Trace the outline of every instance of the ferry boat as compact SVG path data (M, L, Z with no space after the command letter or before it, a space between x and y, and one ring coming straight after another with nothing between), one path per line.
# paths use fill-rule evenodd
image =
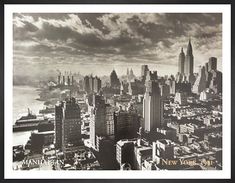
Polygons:
M32 114L32 110L31 112L29 108L28 109L28 114L25 116L20 117L17 121L16 119L15 125L13 125L13 132L22 131L33 130L37 129L39 123L46 121L46 120L48 120L43 117L38 116L34 114Z

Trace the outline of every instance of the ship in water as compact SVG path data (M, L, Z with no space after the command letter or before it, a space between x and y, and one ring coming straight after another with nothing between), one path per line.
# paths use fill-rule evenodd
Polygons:
M39 124L48 120L49 119L46 119L42 116L38 116L32 113L28 107L28 114L24 116L22 116L18 119L16 121L14 126L13 124L13 132L21 131L36 130L37 130Z

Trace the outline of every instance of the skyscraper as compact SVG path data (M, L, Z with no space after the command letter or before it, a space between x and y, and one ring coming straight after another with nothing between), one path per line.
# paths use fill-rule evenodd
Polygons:
M93 104L91 107L90 113L91 118L90 125L90 140L93 147L94 149L96 146L96 137L97 135L101 136L105 136L106 134L106 125L105 106L105 102L102 96L97 95L93 95Z
M199 94L205 89L206 89L207 82L206 79L206 73L205 66L201 67L199 69L199 75L198 75L192 89L193 94L194 93Z
M209 87L211 89L217 94L222 93L222 72L221 72L217 70L215 71L216 70L212 70L211 73L212 75Z
M189 41L186 54L185 62L184 71L187 76L193 75L194 61L193 52L191 43L191 39L189 39Z
M208 71L215 70L216 72L217 68L217 58L215 57L211 57L209 58L208 67Z
M152 71L154 72L148 71L147 70L146 77L146 81L145 79L146 83L144 84L148 83L149 80L158 80L158 78L157 71Z
M62 148L62 150L72 145L72 146L76 146L81 144L81 126L80 109L79 105L76 102L75 98L71 98L69 99L60 103L60 104L55 106L55 144L57 148Z
M88 94L90 91L89 78L89 76L85 76L84 79L84 89Z
M111 104L107 104L105 105L105 109L106 115L105 113L106 121L106 135L113 139L114 137L114 111L115 111L113 106L109 105Z
M142 65L141 68L141 80L144 84L146 78L147 72L148 70L149 72L148 65Z
M121 139L124 139L133 138L137 137L137 133L139 126L139 121L138 114L134 111L131 110L125 111L120 108L120 110L119 111L115 113L114 117L114 121L115 139L117 141Z
M97 149L97 137L106 137L110 139L114 139L114 107L109 104L106 104L105 101L101 95L95 95L94 93L93 97L93 101L92 104L88 107L91 118L90 123L90 141L94 149Z
M94 90L94 79L92 75L89 77L89 87L91 92L95 91Z
M119 87L120 86L120 82L117 75L115 70L114 69L111 73L110 78L111 87Z
M91 74L90 76L85 76L84 79L84 90L88 93L98 93L100 91L101 87L101 79L96 76L94 78Z
M93 81L94 83L94 92L97 93L100 91L101 87L101 79L96 76Z
M146 91L144 95L143 104L143 109L144 127L145 131L149 132L156 129L156 128L161 126L161 114L160 110L161 106L161 94L158 82L155 80L148 80L150 81L146 81Z
M62 122L64 118L64 109L65 103L63 102L61 102L60 105L55 106L55 144L56 148L62 148Z
M180 74L184 74L185 60L185 55L183 51L183 48L181 48L181 53L179 54L178 65L178 71Z

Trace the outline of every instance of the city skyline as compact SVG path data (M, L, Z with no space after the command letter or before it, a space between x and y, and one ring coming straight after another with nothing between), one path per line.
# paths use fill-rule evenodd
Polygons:
M178 57L182 47L186 50L189 38L191 38L194 55L194 71L197 72L199 65L204 65L211 56L217 57L218 61L218 70L221 70L222 60L222 19L221 14L204 14L200 13L194 14L174 13L159 14L155 13L135 14L131 13L117 14L70 14L34 13L30 14L14 14L13 32L14 54L14 75L37 75L38 72L43 75L47 75L52 68L62 70L65 68L74 72L79 72L83 75L92 74L100 76L105 75L109 75L114 68L119 76L126 73L126 68L132 68L136 76L140 75L140 65L145 64L149 65L154 70L158 70L159 74L162 75L177 73Z
M16 120L13 126L13 132L17 132L35 130L30 136L25 144L13 146L13 158L14 170L34 169L71 170L206 170L219 170L223 169L222 158L222 125L223 112L221 58L221 14L182 14L178 13L156 14L132 14L128 13L118 14L50 14L14 14L14 42L13 47L14 59L14 82L17 88L17 79L29 85L37 82L38 100L43 102L43 107L35 115L28 107L28 113ZM34 160L36 153L47 161L51 159L61 162L51 165L37 165L33 166L26 161Z

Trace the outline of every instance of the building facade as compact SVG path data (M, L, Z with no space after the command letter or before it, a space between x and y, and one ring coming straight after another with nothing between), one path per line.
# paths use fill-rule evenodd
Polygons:
M102 96L97 95L93 95L93 104L90 108L90 119L91 117L90 124L90 140L93 148L97 147L96 146L96 137L97 135L102 136L104 136L106 131L106 127L105 120L106 122L105 109L105 102Z
M178 63L178 71L180 74L184 74L185 60L185 55L182 47L181 49L181 53L179 54Z
M134 111L125 111L121 109L117 112L115 112L114 119L114 120L115 140L117 141L121 139L133 138L137 137L137 133L140 125L139 123L139 119L138 114Z
M85 76L84 79L84 92L85 90L88 94L91 93L99 93L100 89L101 89L102 83L100 78L96 76L94 78L91 74L90 76Z
M113 88L117 87L120 87L120 82L117 75L115 70L113 70L110 75L110 79L111 87L115 87Z
M156 128L161 126L161 110L160 112L161 104L161 95L159 86L158 82L153 80L149 80L146 84L146 91L144 95L143 104L143 112L144 126L144 130L148 132L149 132L156 129Z
M211 57L209 58L208 67L208 71L215 70L217 70L217 58L215 57Z
M149 71L148 66L149 65L142 65L141 68L141 80L144 84L145 83L147 72Z
M192 88L192 92L196 94L200 94L202 91L206 89L207 82L206 79L206 73L205 66L203 66L199 68L199 73L194 84Z
M75 98L70 98L69 100L63 101L58 105L56 105L55 110L55 144L57 148L62 148L62 150L70 146L76 146L81 145L81 125L80 108L79 106L76 102Z

